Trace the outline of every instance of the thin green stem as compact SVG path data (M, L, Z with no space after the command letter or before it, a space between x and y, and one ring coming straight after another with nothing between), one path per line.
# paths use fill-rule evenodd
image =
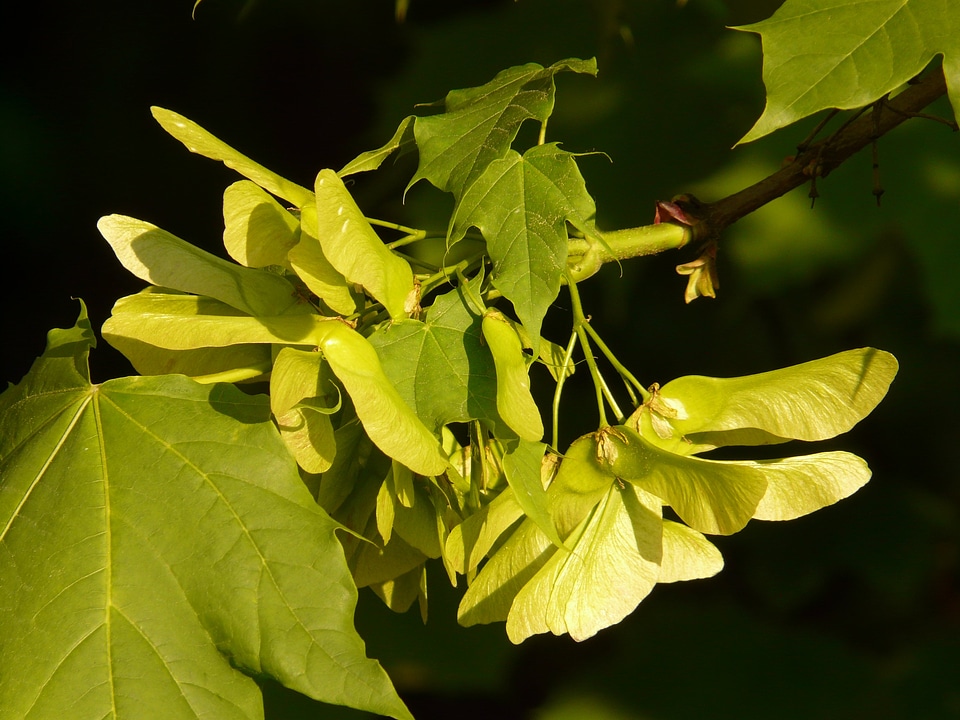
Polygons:
M411 236L419 236L418 239L421 239L427 235L427 231L421 229L413 228L402 225L392 222L366 217L366 221L372 225L383 227L401 232Z
M605 398L611 406L620 418L620 411L610 392L606 383L603 379L590 346L590 339L586 328L588 321L583 311L582 305L578 290L569 270L566 273L568 287L571 299L572 312L574 321L574 330L579 339L594 384L599 416L599 424L601 428L609 426L606 415Z
M586 323L584 327L604 355L626 382L628 391L635 402L635 398L630 387L636 388L645 402L650 399L651 394L621 362L617 358L590 324Z
M397 256L405 260L413 267L421 268L431 273L438 272L439 268L435 265L424 261L408 254L399 252L394 252Z
M431 291L443 284L448 283L451 275L455 275L459 271L464 272L480 259L478 258L467 258L452 266L446 266L439 269L439 271L429 276L421 281L421 296L425 296Z
M572 356L578 336L574 329L569 339L558 375L557 385L554 394L552 412L552 447L559 450L559 409L562 390L568 375L568 370L572 364Z
M410 234L398 239L385 244L388 248L392 250L409 245L427 238L426 231L421 234Z
M617 419L618 423L622 422L625 417L622 412L611 391L603 375L597 370L596 379L600 387L602 393ZM587 323L582 326L584 329L590 325ZM594 358L594 367L597 367L595 362Z
M480 297L475 294L463 272L463 270L459 265L455 267L455 272L459 282L460 289L474 306L474 308L478 313L483 314L486 310L486 306Z
M605 383L602 383L597 365L590 346L588 337L582 326L578 326L576 332L582 346L586 362L589 368L594 385L599 417L599 427L602 428L609 426L606 416L606 408L604 402L604 391Z

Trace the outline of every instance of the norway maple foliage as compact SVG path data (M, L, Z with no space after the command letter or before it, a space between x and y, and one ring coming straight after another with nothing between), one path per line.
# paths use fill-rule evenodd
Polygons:
M663 384L639 380L590 325L577 288L605 263L666 251L697 241L689 228L672 222L605 233L595 226L595 206L573 154L545 137L559 74L596 74L593 60L566 59L548 67L530 64L505 70L481 87L451 91L439 113L407 117L389 141L337 170L321 168L310 188L282 178L174 111L153 108L158 123L191 151L223 163L243 176L223 192L224 260L146 221L113 214L97 225L123 266L148 285L142 292L118 300L101 333L142 375L93 385L86 367L94 337L83 307L74 329L50 331L47 350L23 380L0 396L0 609L0 705L17 717L101 716L262 717L260 693L252 677L269 676L313 698L405 719L410 714L352 626L358 587L368 587L395 611L426 604L426 573L438 571L466 589L457 615L463 625L503 621L512 642L545 632L586 639L629 615L656 585L711 576L722 569L723 558L707 536L737 533L752 519L788 521L854 494L871 476L864 460L841 450L755 461L702 457L715 448L824 440L848 431L882 400L897 371L896 359L879 349L854 349L797 366L739 378L679 377ZM770 20L748 28L763 35L768 105L746 142L824 108L863 106L892 91L940 52L956 107L955 11L947 4L917 0L895 12L857 13L835 36L815 30L852 3L823 0L806 15L790 0ZM410 185L423 181L452 196L453 210L440 234L369 216L352 196L344 177L379 170L389 156L410 151L419 155ZM597 401L596 430L560 447L564 387L574 381L592 383ZM849 67L878 42L881 28L891 51L856 97L839 97ZM542 337L543 320L561 293L569 295L570 331L566 337ZM688 269L691 285L713 291L707 265ZM818 65L804 61L799 37L833 59ZM526 121L540 126L537 142L518 148L518 132ZM552 384L551 407L537 407L531 383ZM903 14L910 11L924 32L907 40Z

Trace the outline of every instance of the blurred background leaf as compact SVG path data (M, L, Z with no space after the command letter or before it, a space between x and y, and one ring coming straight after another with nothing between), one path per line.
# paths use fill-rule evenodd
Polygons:
M861 492L836 506L787 524L752 523L739 535L717 540L727 566L715 579L658 588L624 623L582 644L546 636L512 647L501 626L463 629L455 625L457 590L432 566L430 622L424 627L416 612L394 616L371 592L361 591L358 624L371 656L380 658L418 718L783 718L956 718L960 716L960 477L955 454L960 427L960 138L942 126L915 119L879 141L883 205L874 203L869 149L817 184L820 195L812 211L805 189L795 191L731 227L720 246L718 299L684 304L676 265L694 258L692 250L606 267L581 290L594 325L645 384L686 374L743 375L872 344L896 354L902 370L878 411L847 435L809 450L851 449L869 460L875 477ZM142 287L115 260L94 226L100 215L119 212L141 218L222 256L222 190L237 177L220 165L189 154L155 125L148 108L156 104L184 114L273 171L309 187L320 167L338 168L361 152L382 145L417 104L441 99L449 89L482 84L508 65L597 56L600 78L561 76L547 139L572 152L605 152L578 160L605 230L652 222L655 202L685 191L711 201L777 169L820 118L811 119L742 148L730 149L759 116L764 104L759 38L723 29L769 17L777 0L409 0L404 23L396 23L394 3L321 0L204 0L191 20L191 0L77 3L61 1L35 8L29 21L4 25L0 69L0 177L5 223L3 380L18 381L43 349L45 329L74 321L74 295L86 298L95 328L106 319L113 301ZM361 208L399 222L445 227L450 199L421 182L400 202L413 168L408 157L353 179ZM566 441L595 428L591 388L571 381L561 429ZM336 717L341 713L267 685L267 718ZM103 343L92 368L94 381L131 372L125 360ZM563 293L544 327L547 338L564 342L569 330ZM930 111L949 116L944 100Z

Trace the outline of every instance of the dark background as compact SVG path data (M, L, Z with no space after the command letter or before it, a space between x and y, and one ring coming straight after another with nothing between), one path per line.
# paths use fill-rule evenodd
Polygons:
M816 209L800 189L731 228L720 252L720 297L684 305L675 265L693 258L681 253L609 267L583 290L595 325L642 380L664 382L681 374L742 375L871 344L895 353L902 369L883 405L854 431L835 442L794 452L841 447L866 457L875 475L852 499L790 524L754 523L737 536L718 539L727 567L716 579L658 588L628 620L584 643L542 636L514 648L500 626L464 629L455 626L456 591L435 571L427 626L413 613L395 617L363 590L357 621L372 656L380 658L418 718L475 717L564 719L960 718L960 482L956 456L960 432L960 136L935 123L914 120L880 141L883 206L875 208L868 152L821 182ZM757 37L723 28L768 17L776 0L628 0L412 1L405 23L395 22L393 2L203 0L193 20L189 0L108 1L25 5L26 19L4 22L0 74L0 132L3 227L3 379L16 383L43 349L47 329L72 325L82 296L98 329L115 299L143 286L121 268L94 227L99 216L117 212L148 220L208 250L222 252L221 192L236 176L218 164L189 154L151 120L149 105L175 109L278 173L308 186L320 167L338 168L361 151L381 145L417 103L440 99L450 88L480 85L511 64L597 56L601 78L559 77L558 106L548 134L569 150L606 152L580 161L605 229L649 223L655 201L687 190L714 200L774 171L811 126L805 123L743 148L731 149L762 110L761 56ZM402 207L398 197L408 177L388 169L356 183L361 205L382 217L425 223L446 200L419 187ZM267 718L360 716L320 705L266 685ZM132 372L123 358L102 342L91 360L96 381ZM591 429L591 413L569 405L568 439ZM555 341L564 339L563 301L558 301ZM943 101L931 110L950 115Z

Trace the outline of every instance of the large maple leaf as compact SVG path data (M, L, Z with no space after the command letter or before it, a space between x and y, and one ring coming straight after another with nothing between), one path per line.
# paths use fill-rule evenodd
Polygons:
M0 395L0 707L5 718L227 718L259 720L264 716L259 689L250 675L271 677L313 698L404 718L411 718L380 665L367 657L352 623L357 594L335 532L339 526L313 501L270 419L268 401L225 384L202 385L183 376L130 377L91 385L86 361L93 336L84 309L75 329L51 331L48 348L25 379Z

